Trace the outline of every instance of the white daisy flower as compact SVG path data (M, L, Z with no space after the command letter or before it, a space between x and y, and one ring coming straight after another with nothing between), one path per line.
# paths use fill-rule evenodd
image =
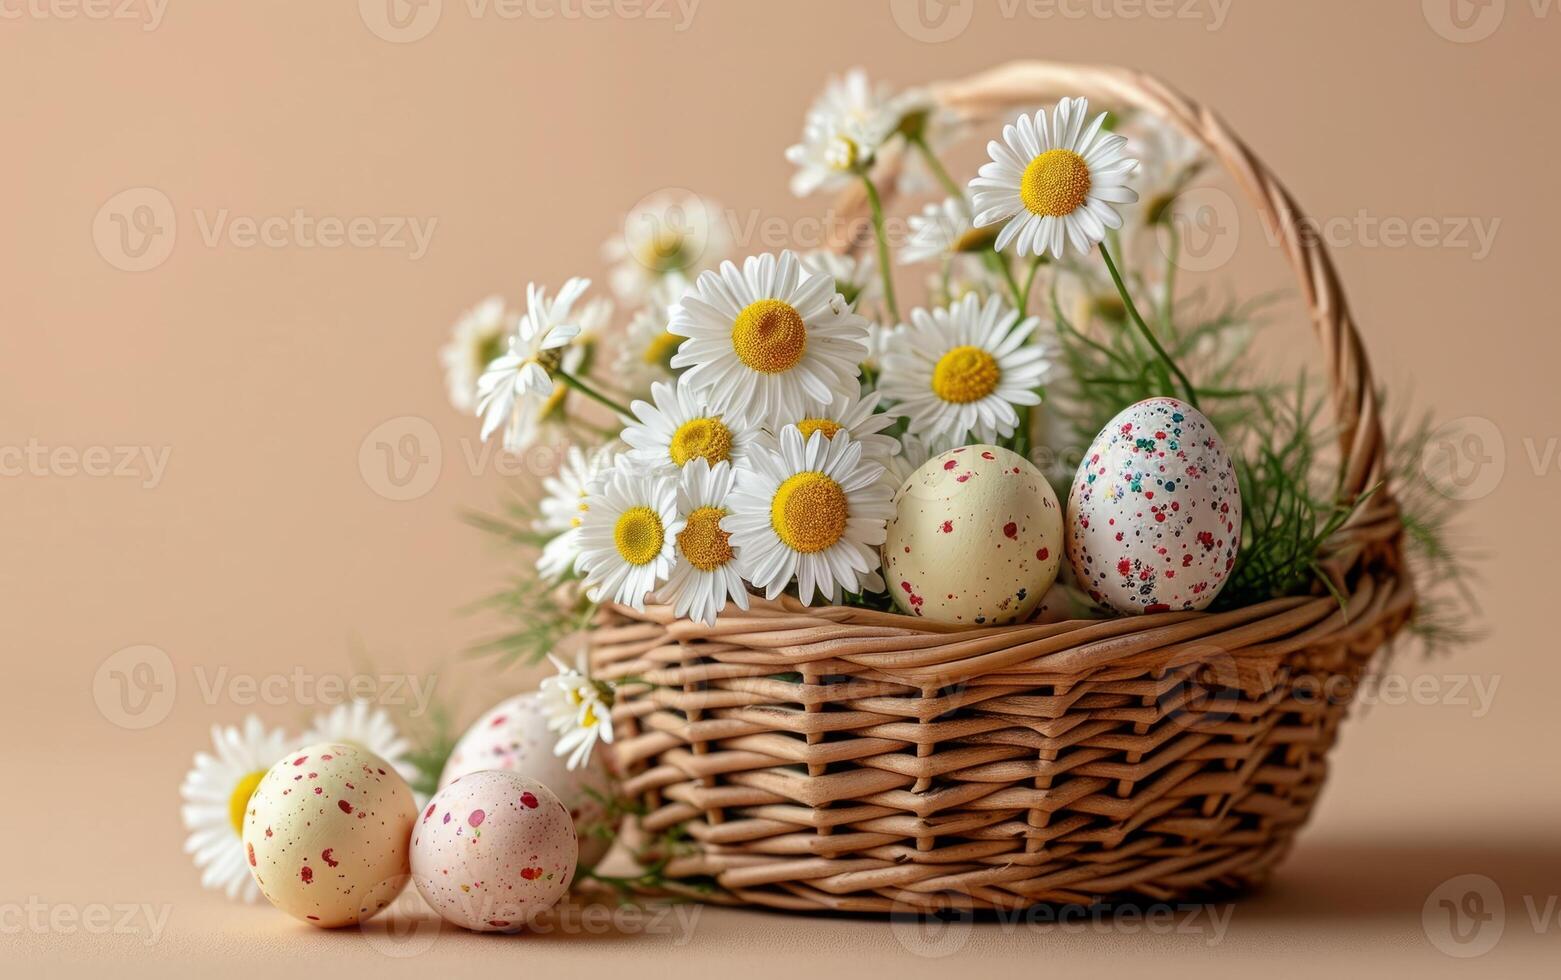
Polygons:
M675 616L712 624L729 599L744 611L749 607L748 595L728 534L720 525L728 513L727 507L734 483L735 471L730 463L723 461L711 465L703 458L695 458L681 469L678 486L678 511L685 524L676 537L676 561L670 576L658 595L658 601L672 605Z
M1087 100L1063 98L1056 106L1049 125L1045 111L1021 116L1003 129L1003 141L990 141L987 148L992 159L969 184L976 212L974 222L977 228L1006 221L994 244L1000 252L1013 242L1019 255L1063 257L1065 240L1082 254L1104 239L1107 229L1120 228L1123 220L1112 205L1134 203L1138 195L1124 183L1137 167L1137 161L1122 155L1126 137L1103 131L1104 112L1086 126Z
M727 461L741 465L758 432L735 407L715 412L702 405L703 399L694 393L686 376L674 382L658 382L651 387L653 403L636 399L630 406L637 422L624 427L621 438L630 448L630 457L650 470L672 473L698 457L712 464Z
M183 821L189 833L184 846L201 872L202 887L222 890L229 898L252 902L261 894L250 873L241 833L249 799L268 770L285 755L291 744L283 731L265 729L257 717L249 716L241 728L212 726L213 755L198 751L181 787Z
M842 77L829 79L823 92L806 113L802 142L786 149L786 158L799 168L790 184L795 196L807 196L819 190L836 190L853 181L870 166L881 145L895 132L900 118L892 113L890 89L883 85L873 85L861 69L854 69Z
M947 308L915 309L904 341L887 355L879 390L900 414L909 417L909 428L931 441L947 438L958 444L968 436L984 444L1012 434L1019 419L1014 407L1040 404L1039 388L1051 367L1043 346L1026 343L1041 321L1036 317L1023 319L997 295L982 304L971 294Z
M821 118L811 119L805 124L802 142L786 148L786 159L798 168L791 180L790 186L794 196L805 197L819 191L835 192L857 180L872 164L879 147L891 133L871 123Z
M515 327L515 317L501 297L493 295L462 315L453 327L451 339L441 350L440 355L446 369L446 382L449 400L458 411L470 413L474 409L479 378L489 363L505 353L506 339Z
M862 449L863 457L884 464L900 451L899 441L895 437L882 434L883 430L892 426L896 420L897 415L874 412L877 402L876 393L865 398L858 394L839 393L828 404L812 403L801 415L777 420L776 425L782 429L790 424L797 427L805 441L818 431L831 439L841 432L846 432ZM779 443L773 436L767 436L764 443L773 450Z
M622 234L609 239L603 248L604 257L613 265L609 278L612 289L624 303L637 304L649 300L663 278L676 273L690 278L699 271L713 268L728 255L731 243L721 207L716 202L684 190L665 190L644 200L626 215Z
M550 729L559 735L555 745L555 754L568 757L565 764L572 771L586 766L597 742L611 743L613 739L611 709L614 702L612 685L595 681L579 669L570 667L549 655L558 673L541 681L542 706Z
M740 472L731 500L730 515L720 522L738 556L743 576L773 600L795 578L802 603L810 603L814 593L832 602L839 602L843 591L857 592L882 583L877 573L887 520L892 516L891 490L883 480L884 465L863 458L862 448L843 432L830 439L818 431L805 441L796 425L782 429L777 450L757 446L749 467Z
M992 247L993 232L975 228L972 221L972 211L969 203L950 197L940 202L931 202L925 205L921 213L908 217L909 236L900 251L900 264L914 264L919 262L965 258L977 258L979 253Z
M836 120L848 123L866 124L893 129L900 117L892 89L887 83L872 83L863 68L857 67L848 71L842 76L832 76L827 79L824 90L809 107L806 115L809 120ZM908 110L913 106L908 102L903 107Z
M328 712L316 715L309 730L298 742L302 745L329 742L343 743L369 751L389 763L409 783L417 777L418 771L411 761L412 743L401 735L385 710L365 701L354 700L336 706Z
M575 571L580 552L579 543L579 529L588 506L587 501L590 492L597 488L613 457L617 443L612 443L588 453L571 444L557 473L544 479L542 485L545 495L540 505L541 516L533 522L533 530L554 535L545 543L536 563L537 570L544 579L557 581Z
M667 327L671 314L671 307L690 289L690 282L680 272L666 274L651 290L645 303L632 317L627 327L625 340L619 351L615 364L616 376L626 390L637 392L647 391L653 382L676 377L670 362L683 338L669 332Z
M749 257L741 270L728 261L718 272L706 272L673 309L668 331L686 338L670 362L673 368L688 368L687 381L697 396L704 398L712 412L739 406L747 417L758 422L801 413L808 398L821 402L831 400L835 391L856 388L860 362L867 353L868 320L852 312L829 275L805 274L794 252Z
M645 596L667 579L674 557L676 535L684 528L676 508L676 481L669 475L644 472L625 455L619 455L599 488L587 497L587 509L579 531L580 556L577 564L585 577L585 586L591 601L611 601L643 610Z
M494 360L479 379L476 411L483 419L480 436L484 440L501 428L505 429L504 445L514 452L523 449L535 436L536 429L563 400L565 386L553 377L554 370L578 370L577 362L584 359L584 349L569 344L581 331L572 307L589 286L589 279L570 279L556 297L550 300L543 289L533 283L528 285L528 309L519 322L517 333L510 338L508 353Z
M826 249L815 249L801 255L800 260L805 270L810 273L827 275L833 279L837 290L854 309L860 310L864 304L875 299L880 291L875 259L867 253L855 256Z

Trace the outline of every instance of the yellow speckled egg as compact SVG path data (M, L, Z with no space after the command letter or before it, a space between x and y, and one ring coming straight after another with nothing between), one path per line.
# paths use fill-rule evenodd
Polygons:
M243 837L248 867L264 895L276 908L314 925L327 928L355 924L388 906L409 878L409 842L416 817L416 804L408 784L388 763L366 750L338 743L318 743L291 753L268 771L249 800L243 824Z
M1062 509L1048 482L1030 462L1010 450L990 445L974 445L951 450L928 461L909 477L895 496L896 515L889 521L883 552L886 583L901 611L945 623L1004 625L1028 620L1058 575L1063 547Z

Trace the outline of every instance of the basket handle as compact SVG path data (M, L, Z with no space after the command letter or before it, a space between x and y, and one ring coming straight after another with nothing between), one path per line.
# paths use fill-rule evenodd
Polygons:
M1321 237L1301 232L1304 214L1277 178L1213 111L1148 74L1115 67L1022 61L1009 63L963 79L928 86L937 102L972 120L991 118L1068 94L1157 114L1203 145L1235 179L1281 246L1297 276L1327 360L1334 413L1340 429L1342 489L1351 500L1384 477L1385 445L1377 392L1366 352L1350 312L1333 262ZM861 190L853 189L839 202L842 210L851 214L863 206ZM893 194L892 182L886 181L881 193Z

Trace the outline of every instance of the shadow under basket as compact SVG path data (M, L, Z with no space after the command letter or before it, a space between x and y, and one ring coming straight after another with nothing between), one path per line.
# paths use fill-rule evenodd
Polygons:
M1191 898L1260 884L1283 858L1318 797L1349 698L1373 655L1409 620L1415 597L1401 554L1402 523L1389 495L1379 490L1329 542L1318 560L1347 604L1328 594L1288 597L1219 613L1186 612L989 628L948 626L855 607L805 607L790 597L724 613L710 626L674 619L667 607L606 607L588 636L592 670L599 678L624 681L613 716L623 792L640 808L636 842L657 858L661 883L711 900L797 910L886 912ZM937 100L975 121L996 119L1066 94L1160 114L1205 145L1243 187L1296 269L1331 371L1344 493L1356 495L1383 478L1383 438L1369 366L1322 242L1298 233L1300 214L1284 189L1214 115L1148 77L1119 69L1021 63L932 89Z

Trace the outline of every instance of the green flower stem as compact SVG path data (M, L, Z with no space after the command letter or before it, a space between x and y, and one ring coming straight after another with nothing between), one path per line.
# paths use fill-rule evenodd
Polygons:
M1128 291L1107 246L1102 241L1100 251L1113 281L1124 303L1124 307L1132 320L1156 353L1176 377L1183 388L1188 403L1194 408L1198 407L1196 390L1188 377L1165 349L1141 316Z
M885 304L895 324L900 322L900 314L894 290L890 260L890 251L886 233L883 207L879 193L870 176L863 172L862 178L869 201L877 246L878 259L885 297Z
M1169 239L1165 277L1165 290L1160 319L1163 327L1168 330L1171 325L1175 299L1176 278L1180 251L1180 234L1174 222L1166 221L1165 225Z
M1006 257L995 251L987 249L982 252L984 259L989 266L1003 278L1009 290L1016 309L1022 311L1025 298L1024 292L1021 288Z
M1035 278L1039 268L1043 263L1043 259L1039 256L1034 256L1031 260L1026 278L1019 296L1018 308L1021 316L1026 316L1028 312L1028 304Z
M910 139L912 144L922 156L931 171L950 197L959 202L968 215L970 210L966 195L939 160L924 136L919 135Z
M633 413L619 402L602 393L582 380L563 370L554 370L553 376L575 390L605 406L624 418L634 418Z

